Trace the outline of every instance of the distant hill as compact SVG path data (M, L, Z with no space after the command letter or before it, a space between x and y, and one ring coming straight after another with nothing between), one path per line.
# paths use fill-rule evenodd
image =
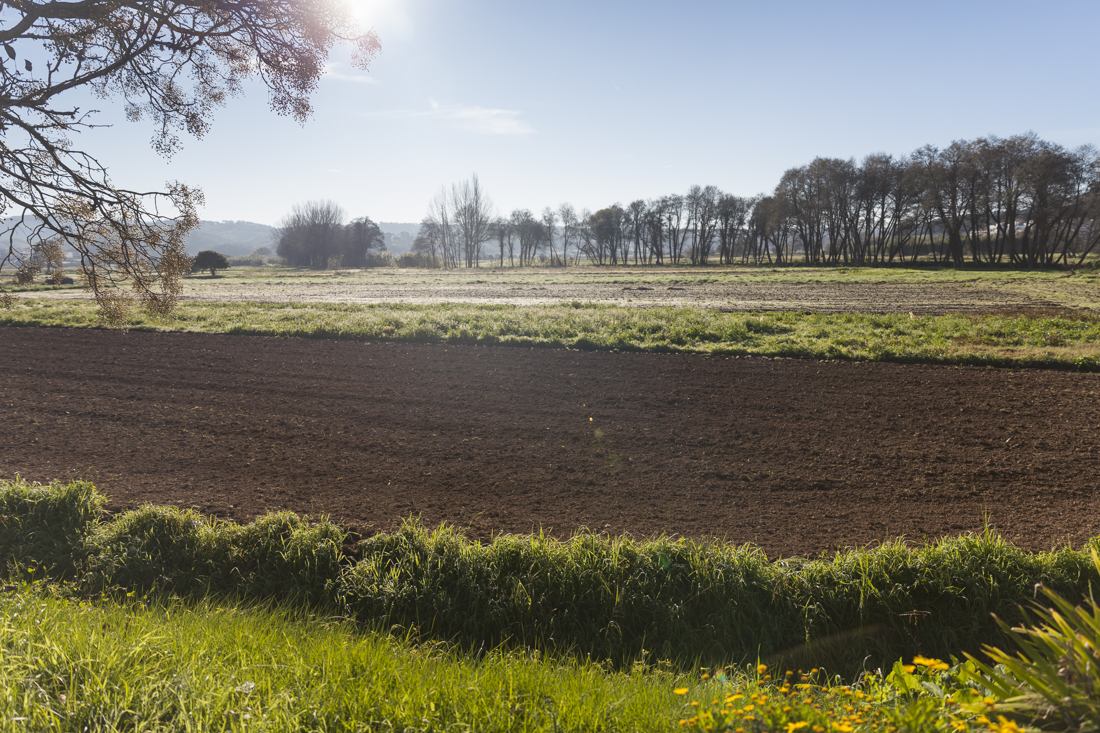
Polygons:
M378 226L383 232L396 234L401 233L405 233L415 238L420 228L420 223L405 223L383 222L377 222Z
M377 222L385 237L386 247L389 252L395 254L410 251L416 235L419 230L419 224L412 223Z
M203 250L213 250L230 257L248 255L262 246L274 250L273 236L275 228L267 225L244 221L201 221L200 226L188 236L186 246L187 254L194 255Z
M192 255L204 250L215 250L227 256L246 256L260 247L267 247L274 251L277 243L272 239L277 228L266 225L244 221L202 221L200 227L188 237L187 252ZM379 227L386 236L387 249L392 252L403 252L409 250L419 228L418 223L403 223L379 222Z
M199 227L189 235L186 242L186 250L189 255L195 255L200 251L213 250L230 257L245 256L264 246L274 251L277 244L273 238L277 228L267 225L245 221L212 221L202 220ZM386 236L387 249L392 252L409 251L419 227L418 223L379 222L379 227ZM16 234L17 245L23 243L24 229ZM0 227L14 223L14 218L0 220Z

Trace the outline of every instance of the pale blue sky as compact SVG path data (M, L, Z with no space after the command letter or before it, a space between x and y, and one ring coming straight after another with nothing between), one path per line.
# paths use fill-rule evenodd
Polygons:
M170 163L148 149L149 128L125 122L81 136L78 143L101 156L120 186L154 188L171 178L198 185L206 192L205 220L241 219L274 224L298 201L332 198L352 216L368 215L379 221L418 221L439 186L477 174L500 211L569 203L592 209L711 184L743 196L771 190L785 170L820 156L859 158L874 151L903 155L926 143L943 146L954 139L1034 131L1044 138L1070 147L1100 141L1100 64L1096 51L1100 4L1096 2L612 2L469 0L352 0L381 38L383 51L367 74L351 68L342 49L316 96L314 118L303 127L268 111L265 90L257 85L219 111L209 136L190 140ZM97 101L102 121L120 119L119 112Z

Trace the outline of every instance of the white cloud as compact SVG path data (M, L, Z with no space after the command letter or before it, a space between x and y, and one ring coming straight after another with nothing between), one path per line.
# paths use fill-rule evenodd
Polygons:
M323 78L334 80L366 84L379 84L378 80L372 77L361 74L353 74L343 73L339 71L341 64L335 63L324 65Z
M382 117L435 118L451 122L460 128L483 134L513 136L533 134L536 130L520 118L522 111L482 107L474 105L441 105L433 101L430 110L398 110L363 114L369 117Z
M535 133L534 128L520 119L521 111L509 110L467 105L439 105L433 101L431 112L422 114L455 121L463 128L478 132L495 135L525 135Z

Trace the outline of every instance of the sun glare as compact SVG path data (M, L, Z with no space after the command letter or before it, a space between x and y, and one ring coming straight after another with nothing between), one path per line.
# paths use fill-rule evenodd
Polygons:
M402 0L345 0L355 20L364 26L376 28L384 24L399 23L404 20L404 10Z

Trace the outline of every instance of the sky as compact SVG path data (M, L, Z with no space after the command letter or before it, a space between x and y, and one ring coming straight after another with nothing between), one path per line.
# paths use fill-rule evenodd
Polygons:
M304 126L269 110L266 88L255 82L216 112L212 128L202 139L189 138L170 161L150 149L151 127L125 121L120 106L89 100L107 127L80 134L77 144L100 157L121 187L152 189L174 179L203 188L206 203L199 215L206 220L244 220L276 225L297 202L334 200L351 216L390 222L418 222L439 189L476 174L500 213L570 204L591 209L685 191L695 183L746 196L772 190L785 170L821 157L856 158L877 152L905 155L925 144L944 146L954 140L1028 132L1067 147L1100 143L1100 65L1095 52L1100 6L1095 0L904 2L711 2L462 0L349 0L356 15L379 35L383 51L366 73L351 66L349 49L337 49L314 98L314 115Z

